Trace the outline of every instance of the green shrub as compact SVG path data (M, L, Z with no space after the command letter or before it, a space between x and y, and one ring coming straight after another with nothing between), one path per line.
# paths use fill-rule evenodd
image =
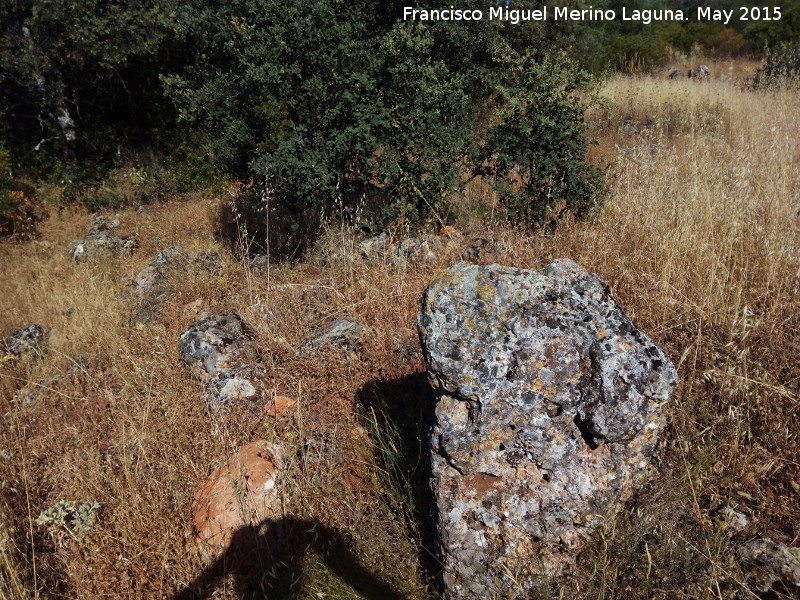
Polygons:
M13 236L24 236L32 234L35 229L35 217L32 205L32 195L27 186L23 186L16 183L13 178L11 168L11 154L0 140L0 237Z
M760 68L754 79L754 87L761 88L796 86L800 83L800 44L782 44L768 52L764 66Z
M488 129L483 152L487 172L494 176L495 185L510 221L531 225L552 222L568 211L582 216L601 203L606 192L602 170L587 163L587 144L583 116L586 106L578 94L589 89L590 82L586 74L578 70L563 56L538 62L530 61L520 69L521 83L516 87L508 90L496 120Z
M188 36L198 38L198 62L181 75L164 79L185 120L207 135L214 161L227 175L252 184L240 209L266 210L251 198L262 197L288 215L364 212L367 221L418 225L441 217L447 195L460 192L471 176L492 174L512 217L525 226L539 224L547 206L563 201L565 208L582 215L601 198L603 190L601 178L586 162L586 139L581 125L588 79L564 58L546 59L547 36L532 28L526 36L509 36L505 25L485 20L471 23L401 21L402 2L319 0L311 4L303 0L239 0L227 3L199 2L184 15ZM483 2L460 3L459 8L487 8ZM449 3L431 2L429 8L446 7Z

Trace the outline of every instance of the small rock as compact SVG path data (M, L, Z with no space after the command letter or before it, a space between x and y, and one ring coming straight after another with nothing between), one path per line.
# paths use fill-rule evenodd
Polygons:
M268 272L270 265L270 260L268 255L264 254L256 254L253 258L249 260L249 265L250 269L256 273L261 274L265 274Z
M84 262L95 256L106 254L114 255L124 252L132 252L138 245L137 239L131 236L121 238L104 231L102 231L78 240L73 240L70 244L69 249L70 257L77 262Z
M92 217L92 224L87 231L88 235L93 235L119 227L121 223L118 218L111 219L99 214L94 214Z
M183 319L196 319L199 317L206 315L206 305L203 298L198 298L198 299L190 303L184 305L181 310L181 315Z
M757 587L758 591L765 594L771 593L770 597L778 599L796 597L800 590L800 548L788 546L780 542L765 537L753 540L739 547L738 554L749 582ZM781 592L786 592L786 597Z
M269 413L275 417L281 417L290 413L297 406L297 401L289 397L278 395L273 400L269 408Z
M29 354L41 354L43 350L44 346L45 337L43 328L36 324L32 324L27 327L16 331L5 340L5 347L7 352L16 357Z
M157 266L147 265L135 276L132 282L134 289L134 293L138 298L142 299L166 293L167 280L163 273Z
M708 78L710 74L710 69L705 65L701 65L696 69L691 69L687 75L691 78L702 78L700 79Z
M382 260L390 245L389 237L386 232L383 232L378 235L362 241L358 244L358 249L361 251L365 258Z
M175 268L186 267L190 261L189 254L179 245L165 247L148 265L159 268L166 267Z
M192 259L192 267L198 270L207 271L217 271L221 269L223 265L222 260L218 252L198 251Z
M411 262L422 261L428 263L432 262L436 259L441 246L441 239L427 236L421 237L407 238L389 247L389 256L391 263L397 266L401 266L406 262Z
M212 315L203 317L183 332L180 338L180 354L182 362L187 365L196 377L207 383L206 395L213 410L234 401L258 399L264 395L263 372L257 365L257 353L252 343L254 335L238 315L232 313L225 315Z
M205 561L211 562L226 551L235 532L242 527L258 524L267 518L273 518L280 515L279 479L282 466L282 452L279 447L264 440L260 440L246 445L232 458L211 474L196 495L193 504L194 545Z
M388 235L384 232L376 236L363 241L358 244L358 248L366 260L386 261L396 266L402 266L409 262L414 262L418 261L431 262L435 260L443 244L441 239L434 236L425 236L405 238L397 242L392 242Z
M216 376L210 379L207 385L207 394L213 408L244 400L255 400L262 397L263 387L259 382L263 374L259 368L252 365L240 365L233 369L222 371Z
M497 243L489 239L479 237L472 240L469 246L462 252L461 259L465 262L472 264L496 260L498 253Z
M640 132L638 127L635 126L630 120L624 122L622 129L625 134L631 136L636 135Z
M251 331L237 314L231 313L224 315L213 315L200 319L187 329L180 337L180 353L182 361L190 368L195 376L206 381L230 368L234 364L242 362L240 358L253 335Z
M725 527L733 534L738 534L745 530L749 524L749 520L744 513L729 506L724 506L718 513L724 523Z
M302 348L306 353L312 353L327 348L338 348L350 354L357 352L360 348L364 337L368 330L363 326L344 318L340 318L320 326L312 337L306 341Z

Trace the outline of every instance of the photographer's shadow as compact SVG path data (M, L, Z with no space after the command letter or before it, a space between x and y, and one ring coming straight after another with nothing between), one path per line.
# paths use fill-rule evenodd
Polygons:
M212 597L216 589L232 574L237 597L244 599L263 599L276 600L305 598L305 569L310 559L321 560L330 572L367 600L404 600L403 596L391 586L368 571L351 551L343 535L316 522L292 518L285 518L277 520L266 519L256 526L245 526L236 531L227 550L203 571L192 583L172 597L172 600L197 600Z

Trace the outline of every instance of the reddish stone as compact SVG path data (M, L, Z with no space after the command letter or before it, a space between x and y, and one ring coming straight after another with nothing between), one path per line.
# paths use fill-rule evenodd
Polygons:
M288 414L293 410L294 410L297 404L296 400L285 396L277 395L273 400L269 408L269 414L277 418Z
M280 449L267 441L259 440L245 446L225 464L212 473L196 495L193 506L194 543L197 550L206 561L212 561L228 548L235 532L242 527L256 525L266 519L275 517L280 511L279 501L278 480L282 460Z

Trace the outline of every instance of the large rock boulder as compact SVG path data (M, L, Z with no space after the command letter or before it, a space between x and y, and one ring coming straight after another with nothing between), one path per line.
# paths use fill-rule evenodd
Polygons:
M243 400L256 400L265 397L264 375L257 363L258 359L257 352L252 342L254 334L237 314L232 313L224 315L211 315L201 318L183 332L180 338L180 355L182 361L196 377L207 383L207 396L211 408L215 409L234 401Z
M422 296L418 325L430 381L437 392L436 419L430 433L433 489L436 501L445 596L449 599L525 595L550 577L564 574L596 525L617 512L632 490L652 472L654 447L663 422L663 408L677 384L677 374L666 354L632 323L614 301L605 283L570 260L557 260L540 272L495 265L481 266L459 264L439 274Z
M244 446L239 452L211 474L195 496L193 507L194 546L204 559L210 562L225 552L230 544L236 531L243 527L257 525L266 519L278 516L280 512L280 500L278 482L282 466L282 453L280 448L264 440L260 440Z

